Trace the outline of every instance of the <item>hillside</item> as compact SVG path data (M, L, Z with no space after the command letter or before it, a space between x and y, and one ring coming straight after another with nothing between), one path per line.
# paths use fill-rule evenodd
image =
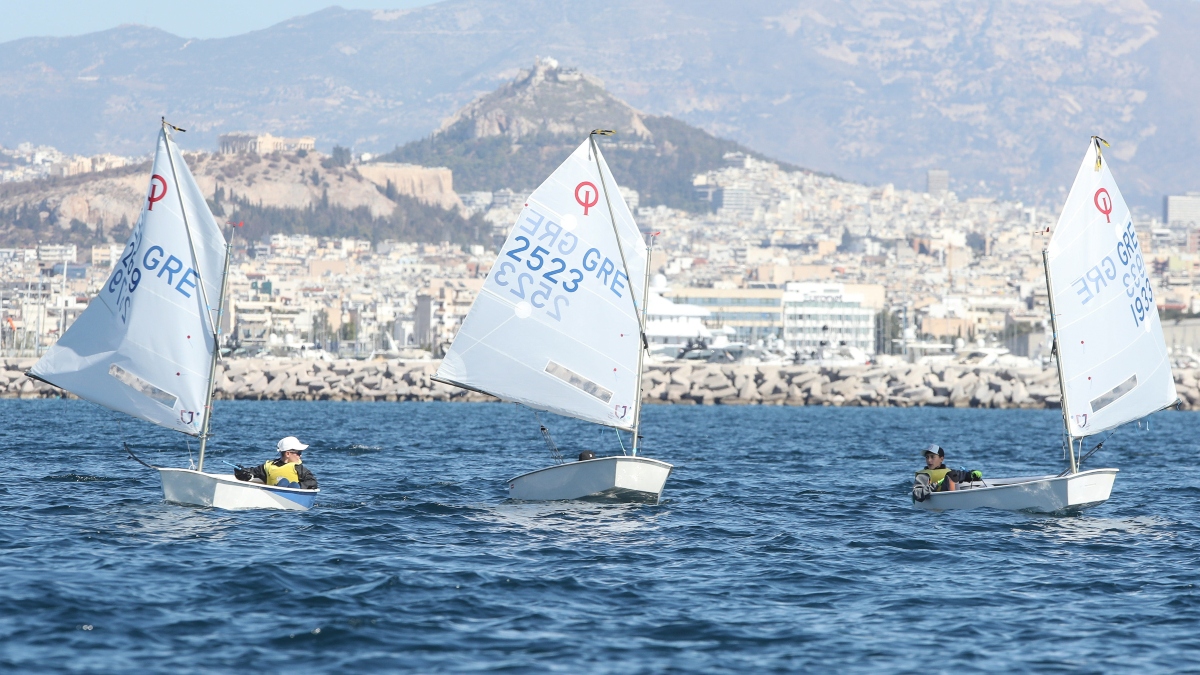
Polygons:
M134 25L76 37L23 39L0 45L0 144L47 143L69 152L139 154L153 142L154 123L162 113L188 127L201 145L214 149L217 133L242 129L318 137L319 150L338 144L376 153L423 138L444 119L547 54L603 79L611 92L649 115L667 115L792 163L861 182L921 189L927 167L950 169L955 190L968 194L1006 194L1057 206L1092 133L1112 140L1114 166L1128 199L1157 210L1163 194L1200 189L1193 165L1200 141L1200 52L1192 45L1200 27L1200 3L1193 0L1048 0L884 0L864 4L824 0L771 0L739 4L674 0L614 0L602 4L573 0L449 0L405 11L325 10L225 40L193 40Z
M451 168L458 191L534 188L595 129L616 130L616 136L599 137L605 157L621 184L638 191L641 205L664 205L695 211L709 208L712 204L698 200L692 186L693 175L723 166L725 153L737 152L761 156L732 141L724 140L672 118L644 115L605 91L602 81L544 58L509 82L460 110L429 137L400 146L380 160Z
M473 243L490 239L488 226L478 219L466 220L455 209L444 209L454 192L436 191L437 180L426 180L424 192L404 189L421 186L411 181L398 190L395 183L379 179L397 175L399 170L370 172L375 182L360 174L357 167L317 152L303 153L239 154L186 153L187 162L217 217L246 221L244 235L254 239L276 232L362 237L374 240L403 238L414 241ZM0 247L34 245L38 242L88 244L124 240L140 212L148 180L148 163L97 173L19 183L0 184ZM420 172L439 179L438 171L411 167L407 173Z

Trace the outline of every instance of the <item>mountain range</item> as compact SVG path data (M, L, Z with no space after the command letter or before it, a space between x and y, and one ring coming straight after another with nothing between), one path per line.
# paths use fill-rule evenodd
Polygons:
M1167 193L1200 189L1194 159L1200 152L1200 52L1191 44L1200 29L1200 4L1193 0L882 0L875 2L784 0L732 3L715 0L448 0L413 10L355 11L332 8L241 36L195 41L142 26L126 26L78 37L21 39L0 46L0 144L47 143L71 152L141 154L152 144L158 117L165 114L213 148L220 132L239 130L318 136L320 146L353 145L356 150L382 151L423 138L456 111L514 77L540 55L602 78L608 89L648 116L671 116L784 161L863 182L921 189L926 168L948 168L959 193L1009 195L1040 203L1058 203L1093 133L1111 140L1114 171L1130 201L1151 208Z

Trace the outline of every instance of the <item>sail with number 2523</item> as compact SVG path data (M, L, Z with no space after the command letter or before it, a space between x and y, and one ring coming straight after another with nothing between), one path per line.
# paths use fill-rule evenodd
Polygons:
M622 429L634 429L640 376L638 370L642 338L639 317L647 258L646 245L597 146L589 138L531 194L438 371L437 379L534 408Z
M1062 378L1064 415L1070 437L1078 438L1097 434L1170 406L1178 400L1174 380L1143 252L1128 208L1100 151L1100 139L1094 139L1085 155L1047 249L1047 264L1054 294L1052 306L1058 334L1057 345Z

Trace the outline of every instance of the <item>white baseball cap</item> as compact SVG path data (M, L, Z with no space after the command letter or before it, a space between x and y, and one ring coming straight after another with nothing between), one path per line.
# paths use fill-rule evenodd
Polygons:
M945 456L944 450L939 446L935 444L931 444L923 450L921 454L923 456L927 454L934 454L943 457Z
M300 452L310 446L301 443L297 438L293 436L282 438L277 444L277 450L281 453L288 451L295 451Z

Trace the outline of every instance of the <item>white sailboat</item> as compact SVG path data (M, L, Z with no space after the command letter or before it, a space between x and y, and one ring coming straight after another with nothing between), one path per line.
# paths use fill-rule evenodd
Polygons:
M266 508L301 510L311 507L318 490L302 490L244 483L229 475L203 473L219 338L219 317L224 298L230 250L168 129L183 131L163 121L145 202L123 253L101 291L65 333L29 371L29 375L105 407L200 439L199 464L195 469L153 467L160 472L165 500L178 503L231 509Z
M568 462L559 463L508 480L510 499L535 501L593 498L657 503L673 466L638 455L642 373L646 348L645 331L649 248L640 232L594 139L613 132L596 130L530 196L500 252L482 288L433 379L531 407L633 433L630 453Z
M1048 245L1043 254L1054 335L1068 468L1059 475L996 479L962 485L955 491L933 493L924 501L913 501L918 508L938 510L984 507L1049 512L1093 506L1108 500L1118 469L1110 468L1080 470L1085 440L1168 407L1178 401L1168 353L1139 242L1128 208L1101 153L1102 138L1093 137Z

